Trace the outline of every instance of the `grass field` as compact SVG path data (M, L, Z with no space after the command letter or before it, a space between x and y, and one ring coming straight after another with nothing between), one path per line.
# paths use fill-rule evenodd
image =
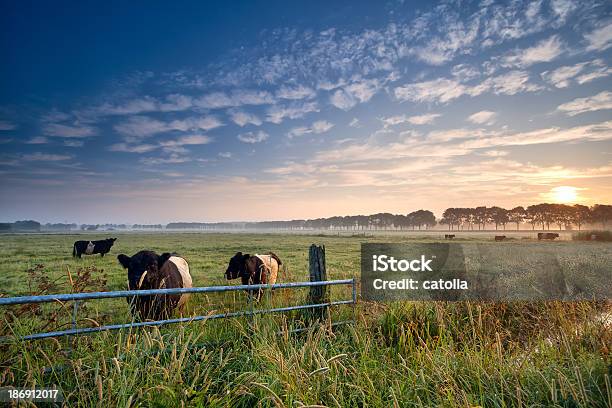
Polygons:
M302 335L288 335L283 329L297 324L303 317L303 313L188 324L154 329L105 333L73 339L15 342L0 346L0 385L57 385L63 389L69 406L384 406L460 406L505 407L509 406L612 407L610 347L609 303L580 302L488 303L399 302L391 304L361 303L356 307L357 324L341 326L331 332L324 326L315 325ZM359 275L361 242L434 242L440 234L310 235L303 234L121 233L110 254L86 256L81 260L71 258L72 244L76 239L102 239L106 235L0 235L2 295L26 294L40 282L25 272L41 264L36 273L54 283L51 290L64 293L71 290L70 278L78 275L79 268L90 268L95 277L107 275L107 290L125 289L126 273L115 260L118 253L132 254L142 249L177 252L189 261L195 286L207 286L227 283L223 276L229 258L237 251L253 253L274 250L286 265L280 281L307 281L308 246L313 243L325 245L329 279L339 279ZM46 330L67 323L72 309L66 305L51 305L24 313L18 320L10 320L15 308L4 314L2 333L22 333L41 328L52 309L61 312ZM86 303L79 324L129 321L125 299ZM189 314L239 308L245 305L244 293L213 296L195 296L191 298ZM525 241L526 245L547 245L563 253L610 257L611 245L602 243ZM279 291L261 304L283 305L304 303L305 291ZM333 311L334 322L353 318L353 310L348 306ZM493 234L464 234L467 241L490 242ZM348 288L336 288L331 297L348 296Z

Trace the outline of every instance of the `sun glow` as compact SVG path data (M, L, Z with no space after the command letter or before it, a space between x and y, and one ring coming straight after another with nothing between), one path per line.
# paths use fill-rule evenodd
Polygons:
M576 202L578 198L578 193L577 195L578 188L569 186L561 186L551 189L550 196L556 201L560 203L569 203Z

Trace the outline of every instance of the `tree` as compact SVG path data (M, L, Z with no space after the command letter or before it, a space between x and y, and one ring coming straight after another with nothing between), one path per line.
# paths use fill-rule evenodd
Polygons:
M605 230L607 224L612 218L612 205L603 205L597 204L592 207L591 212L593 221L601 223L603 229Z
M577 226L580 231L582 224L590 222L592 217L590 209L586 205L575 204L573 207L572 219L573 223Z
M505 226L508 221L508 217L507 210L497 206L493 206L487 210L487 218L492 221L495 225L495 229L498 230L499 225Z
M508 218L509 222L512 222L516 224L516 229L518 232L521 223L527 218L527 213L525 209L521 206L517 206L509 211L508 214Z

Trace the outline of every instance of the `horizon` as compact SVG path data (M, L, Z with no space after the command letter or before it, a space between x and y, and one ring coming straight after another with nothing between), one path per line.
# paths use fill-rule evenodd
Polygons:
M69 7L21 2L4 4L0 24L4 62L0 67L0 176L3 189L0 210L6 220L43 219L45 223L95 224L102 218L114 224L164 224L171 222L253 222L325 218L342 214L406 213L421 208L440 216L449 207L499 206L507 209L545 202L590 205L612 203L612 90L610 86L612 43L612 5L608 2L551 0L522 3L467 2L461 10L446 2L336 2L255 2L224 7L222 3L185 2L180 10L163 3L108 3L102 12L96 4L73 4Z

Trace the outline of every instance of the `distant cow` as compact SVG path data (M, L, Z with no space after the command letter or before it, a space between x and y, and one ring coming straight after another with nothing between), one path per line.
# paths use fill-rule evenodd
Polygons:
M226 278L229 280L240 277L243 285L258 284L275 284L278 276L279 266L283 264L279 257L275 254L271 252L261 255L257 254L253 255L245 254L241 252L237 252L230 260L228 267L225 273ZM259 290L255 296L256 300L259 300L263 291Z
M73 257L77 257L81 258L82 253L88 255L100 253L102 257L109 252L117 238L109 238L104 240L90 241L85 241L81 240L74 243L73 248Z
M495 236L495 241L502 241L506 240L506 236L502 235L500 236Z
M538 233L538 240L554 240L554 239L559 237L559 234L557 233Z
M192 288L192 280L187 261L175 254L166 253L159 255L152 251L141 251L130 257L120 253L117 258L119 262L128 272L128 290L134 290L176 288ZM188 299L189 294L176 294L170 295L136 296L128 299L133 314L143 320L149 319L156 320L169 317L176 308L182 309Z
M445 234L445 239L453 239L455 238L455 234Z

